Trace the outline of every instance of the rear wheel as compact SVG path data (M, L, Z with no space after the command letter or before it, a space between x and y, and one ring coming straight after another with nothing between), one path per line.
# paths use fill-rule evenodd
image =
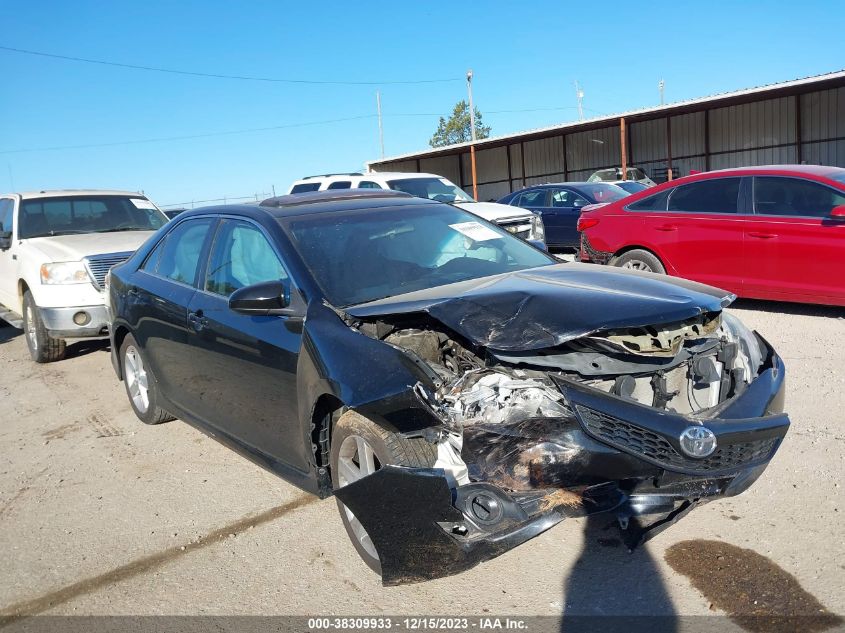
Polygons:
M663 274L667 273L665 268L657 256L650 252L642 249L634 249L612 259L610 264L623 268Z
M24 293L23 302L23 323L26 341L32 359L38 363L47 363L61 360L65 357L66 349L66 343L64 339L51 337L41 318L39 310L30 291L28 290Z
M330 459L333 487L337 489L370 475L387 465L399 465L413 467L431 467L437 459L437 447L422 438L406 438L398 434L387 431L356 412L350 411L343 414L336 422L332 433ZM358 553L369 567L380 574L381 568L378 554L368 534L354 514L338 499L338 506L344 526Z
M119 354L126 392L133 410L138 418L144 423L153 425L173 420L173 416L158 406L159 398L158 386L156 381L145 361L137 343L132 335L128 334L122 343Z

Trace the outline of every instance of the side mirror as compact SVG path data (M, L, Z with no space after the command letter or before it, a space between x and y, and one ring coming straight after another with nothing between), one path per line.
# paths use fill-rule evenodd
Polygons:
M12 231L0 231L0 250L7 250L11 247L12 239Z
M845 219L845 205L840 205L833 207L830 213L830 217L842 219Z
M243 287L233 292L228 301L229 308L238 313L250 315L271 315L286 314L290 301L290 288L284 281L270 281Z

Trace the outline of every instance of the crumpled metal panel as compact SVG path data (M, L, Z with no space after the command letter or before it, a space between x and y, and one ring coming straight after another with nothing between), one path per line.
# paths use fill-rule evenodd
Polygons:
M476 345L496 351L510 352L550 348L597 331L636 326L677 322L709 312L717 312L734 300L734 295L712 287L676 278L585 264L570 263L536 268L492 277L462 282L397 296L346 309L347 313L356 318L369 318L410 313L426 313Z

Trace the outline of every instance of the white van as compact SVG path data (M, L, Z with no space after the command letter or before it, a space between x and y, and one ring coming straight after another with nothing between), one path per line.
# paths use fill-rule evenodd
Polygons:
M450 181L438 175L425 173L384 172L327 174L307 177L294 182L287 193L291 194L338 189L362 188L367 189L387 189L401 191L417 197L426 198L457 205L470 212L498 225L521 238L545 248L545 234L542 220L540 216L524 209L496 203L476 201L459 187Z

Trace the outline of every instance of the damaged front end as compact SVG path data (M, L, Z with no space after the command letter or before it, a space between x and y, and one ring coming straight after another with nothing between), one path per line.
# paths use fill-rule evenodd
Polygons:
M790 422L783 412L784 366L767 342L718 308L672 322L592 330L545 347L503 350L480 344L425 314L382 315L353 323L356 330L394 347L426 367L429 380L410 385L419 403L440 425L412 432L438 444L437 460L430 469L390 466L334 492L364 526L377 550L384 584L420 581L457 573L502 553L552 527L565 518L600 513L614 517L625 545L632 549L708 499L742 493L760 476L786 433Z

